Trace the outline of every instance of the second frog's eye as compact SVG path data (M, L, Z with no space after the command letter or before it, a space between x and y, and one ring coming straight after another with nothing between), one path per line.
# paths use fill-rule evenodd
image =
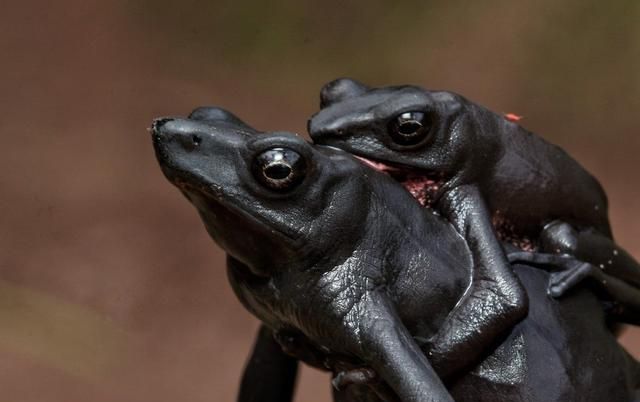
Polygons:
M306 163L304 158L298 153L292 149L277 147L265 151L257 155L254 160L252 166L252 173L259 183L272 190L281 191L287 191L293 189L304 180L306 173Z
M416 145L426 138L430 131L431 125L427 114L420 112L405 112L390 121L389 126L390 135L394 142L400 145Z

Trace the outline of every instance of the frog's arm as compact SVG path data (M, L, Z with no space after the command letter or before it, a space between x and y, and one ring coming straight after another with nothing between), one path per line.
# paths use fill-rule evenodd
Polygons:
M237 402L289 402L293 400L293 394L297 373L297 360L285 354L274 338L272 331L263 324L259 329L253 350L243 374Z
M440 375L445 378L454 373L477 362L498 337L502 335L528 314L528 299L524 289L515 275L494 232L489 210L477 187L470 185L463 185L450 190L440 199L440 210L453 224L461 235L466 239L473 261L472 275L470 285L461 299L434 336L428 342L427 355Z
M343 321L341 332L346 337L348 344L357 345L357 353L364 363L373 369L377 374L397 395L399 400L406 402L453 402L453 399L420 348L415 342L397 315L386 295L374 289L363 296Z

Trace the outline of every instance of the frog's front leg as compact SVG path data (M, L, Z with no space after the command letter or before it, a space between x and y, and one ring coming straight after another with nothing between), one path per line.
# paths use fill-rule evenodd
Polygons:
M253 351L245 368L241 383L237 402L288 402L292 401L298 366L297 360L285 354L274 338L273 333L270 329L263 325L259 329Z
M526 316L528 312L528 298L524 289L515 275L494 232L489 209L477 187L470 185L463 185L450 190L440 199L440 209L466 240L471 253L473 265L470 285L454 309L448 316L434 337L429 340L427 347L427 355L440 375L444 378L477 362L498 337L502 335Z
M383 382L390 387L401 401L408 402L435 402L454 401L422 351L413 339L396 313L394 308L385 294L378 290L373 290L364 294L344 318L339 331L352 350L366 365L374 370Z

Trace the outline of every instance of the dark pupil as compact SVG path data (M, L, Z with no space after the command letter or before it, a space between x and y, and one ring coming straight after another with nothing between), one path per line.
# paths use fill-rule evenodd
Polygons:
M415 134L422 126L421 122L415 121L406 121L400 123L399 130L401 134L408 135Z
M290 166L284 163L275 163L265 167L264 171L264 175L268 178L274 180L281 180L287 178L293 172Z
M252 164L251 168L253 175L258 182L271 190L284 192L293 189L303 181L306 175L306 163L304 158L295 150L283 147L275 147L266 150L256 156Z
M389 122L389 133L391 138L396 144L404 146L410 146L422 143L428 136L431 130L429 116L424 112L405 112L399 115L398 115Z

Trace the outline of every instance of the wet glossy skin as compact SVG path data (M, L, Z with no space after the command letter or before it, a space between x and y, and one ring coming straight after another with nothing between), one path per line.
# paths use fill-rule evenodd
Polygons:
M508 326L519 319L526 306L513 310L509 317L486 314L474 328L468 328L468 322L474 322L487 303L496 304L519 305L518 288L511 285L516 281L500 243L500 238L507 238L532 250L540 243L546 252L571 254L589 263L581 264L546 255L547 261L554 258L558 266L564 265L565 271L551 276L548 293L558 298L586 278L595 279L616 306L614 315L623 322L640 323L640 266L613 242L607 216L607 199L599 183L562 149L525 130L520 126L454 93L443 91L429 91L413 86L370 88L354 80L342 79L326 84L321 93L321 109L309 122L309 132L315 143L333 146L391 167L436 180L437 193L430 196L432 206L448 219L465 238L471 250L474 266L472 285L455 312L445 324L438 343L447 346L446 350L461 349L469 343L485 346L492 342L486 331ZM541 257L530 253L512 254L512 260L533 262ZM537 241L544 226L553 221L541 242ZM569 230L555 230L563 225L574 228ZM465 335L451 338L452 333Z
M468 250L461 239L443 219L421 219L414 223L412 213L383 212L387 205L398 206L401 212L408 208L424 214L411 200L408 194L386 176L377 174L367 177L368 169L344 152L317 149L291 134L255 135L244 128L223 122L216 126L192 120L161 120L154 125L156 150L164 172L197 208L209 233L230 255L229 278L236 293L245 306L274 332L293 333L346 368L362 365L370 366L405 401L448 401L452 400L410 333L428 339L456 302L467 281L467 272L458 269L451 275L451 266L468 266ZM262 186L251 171L256 156L275 147L294 150L306 159L306 179L291 191L273 191ZM445 246L429 251L418 246L413 238L443 238ZM373 185L381 191L374 194L369 188ZM429 303L432 297L439 300L438 304ZM421 320L426 313L430 321Z
M520 233L535 236L541 231L543 225L555 219L561 219L579 228L594 228L610 236L606 197L599 183L562 149L523 129L520 125L490 111L454 93L446 91L429 91L413 86L369 88L353 80L343 79L329 83L323 88L322 99L323 109L311 118L308 129L315 143L331 145L374 160L398 164L419 169L424 172L438 172L446 177L446 184L440 195L445 197L448 190L469 185L477 186L491 213L497 213L516 224ZM397 116L408 111L421 111L428 117L428 134L418 144L406 145L398 144L390 134L390 125Z
M457 358L430 353L431 341L466 289L472 268L471 254L465 243L449 223L419 207L399 185L385 175L373 171L341 151L314 148L291 134L258 134L253 130L214 109L200 113L200 120L164 119L154 123L154 145L163 171L197 209L209 233L229 254L229 277L234 290L245 306L265 324L247 368L239 401L288 401L291 397L295 363L278 349L278 345L315 365L325 365L335 373L363 365L373 367L383 382L373 386L377 392L391 392L406 401L453 400L431 369L433 365L441 376L449 370L443 364ZM494 338L492 346L481 351L483 363L447 379L450 392L458 401L602 401L628 401L637 377L635 363L621 350L605 326L600 304L586 289L576 293L571 300L561 303L548 300L545 294L546 272L523 267L517 269L533 303L529 317L512 331L499 334L506 338ZM305 158L305 179L286 191L267 188L256 177L254 163L259 155L275 147L294 150ZM379 401L379 396L366 386L352 386L335 393L336 401ZM427 349L428 361L418 346Z

